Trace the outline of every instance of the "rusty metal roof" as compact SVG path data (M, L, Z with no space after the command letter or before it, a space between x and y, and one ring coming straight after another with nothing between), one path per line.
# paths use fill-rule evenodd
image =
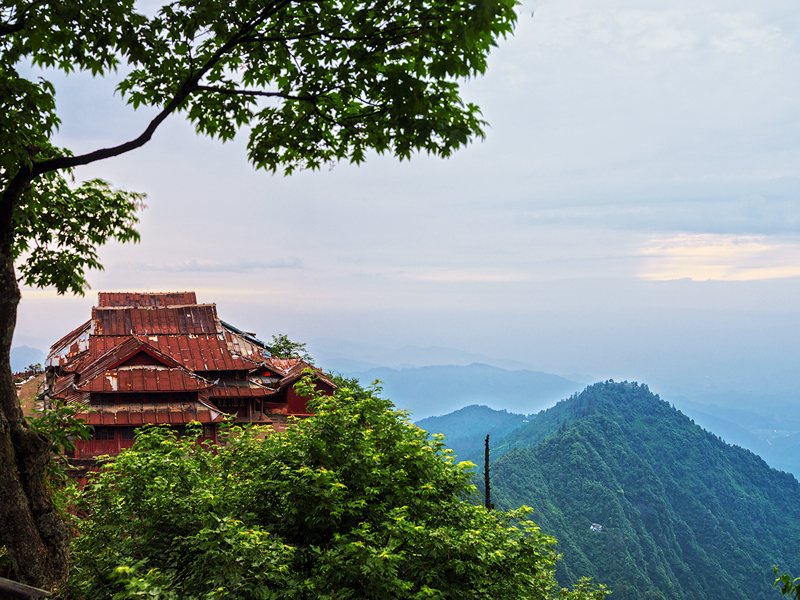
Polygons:
M141 307L145 306L158 307L178 305L192 305L197 304L196 292L188 291L182 292L102 292L98 293L98 307Z
M171 334L215 334L221 331L214 304L196 305L153 307L96 307L92 308L93 335L130 335L137 334L148 335Z
M264 363L273 370L283 376L287 375L291 370L302 364L302 365L309 366L299 358L287 358L269 357L264 359Z
M66 375L58 377L49 393L51 397L59 399L70 400L76 399L76 396L81 396L83 395L76 391L73 385L77 377L75 373L71 373Z
M214 388L209 391L210 398L251 397L257 397L255 398L270 396L276 394L277 390L261 385L253 381L245 380L218 380Z
M322 381L333 388L337 387L321 370L298 358L283 358L269 357L264 360L264 364L282 376L279 383L280 387L288 385L300 379L307 368L313 371L315 379Z
M186 424L195 421L206 424L219 422L225 420L225 414L211 405L197 401L192 402L175 402L163 403L145 402L111 403L91 406L93 410L79 413L75 416L90 425L133 426L138 426L146 424Z
M164 354L169 356L191 371L224 371L251 370L264 360L260 353L242 356L232 350L222 334L215 335L163 335L133 336ZM132 336L92 336L89 341L91 355L97 355L108 351L122 343Z
M173 368L151 365L136 365L104 370L90 378L82 380L77 386L78 391L84 392L101 393L160 392L188 392L203 390L215 386L213 382L193 374L182 368Z
M197 304L195 292L146 293L132 292L99 293L97 307L92 308L92 318L54 344L47 362L56 378L50 394L84 410L92 399L92 411L83 414L89 424L138 425L145 423L163 423L184 424L193 420L209 423L221 420L223 414L208 398L233 399L235 404L259 397L274 418L285 419L288 409L285 401L275 402L283 390L297 380L310 365L299 359L272 358L266 345L252 334L220 321L214 304ZM135 396L160 392L196 394L196 402L184 402L166 394L162 402ZM127 394L124 402L103 401L104 394ZM332 382L318 369L312 367L318 379L333 386ZM208 374L206 379L197 373Z
M266 356L269 356L265 346L257 342L254 338L240 334L228 328L223 323L223 336L231 351L241 356L256 358L259 362L263 361Z
M93 356L89 362L82 363L79 368L79 374L81 382L88 381L107 369L118 367L127 360L140 352L144 352L156 359L166 367L181 367L180 363L169 356L162 353L137 337L132 336L98 356Z
M84 323L63 337L51 346L51 350L46 359L46 366L60 366L65 367L77 357L84 353L88 350L91 327L91 320Z

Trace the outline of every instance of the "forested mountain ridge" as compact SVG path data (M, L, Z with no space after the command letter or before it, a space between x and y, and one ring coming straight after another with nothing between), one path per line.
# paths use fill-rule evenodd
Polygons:
M514 431L529 422L529 418L524 415L514 413L503 410L497 410L481 405L470 405L444 416L429 417L418 421L417 425L428 431L435 432L446 432L448 447L454 450L459 460L470 460L477 463L482 456L485 436L489 434L492 440L502 440Z
M777 597L771 585L773 563L797 571L800 566L800 485L793 476L772 469L754 453L730 445L694 424L690 419L637 383L606 382L594 385L534 417L494 444L492 478L495 502L500 508L525 504L535 507L534 517L544 531L556 536L562 557L558 575L564 584L586 575L609 585L616 599L756 599ZM593 531L592 524L601 525L602 531Z

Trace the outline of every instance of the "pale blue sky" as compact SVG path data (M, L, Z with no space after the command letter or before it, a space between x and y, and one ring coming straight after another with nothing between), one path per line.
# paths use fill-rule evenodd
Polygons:
M280 331L308 341L319 353L415 364L415 347L443 346L562 374L641 379L655 389L689 394L700 387L748 393L767 388L782 401L797 401L800 355L800 90L800 13L794 0L703 1L550 0L523 4L517 34L494 51L487 77L466 83L464 95L480 103L491 126L488 137L446 161L421 156L403 164L387 157L371 157L365 165L283 177L252 171L239 141L225 145L196 136L180 118L171 119L144 150L78 171L78 177L102 176L120 186L147 193L149 207L142 215L142 244L102 250L106 271L89 276L93 289L196 289L203 301L217 301L222 317L265 337ZM59 141L78 152L117 142L138 132L150 115L129 111L112 93L113 85L78 76L57 80L63 123ZM49 291L25 290L16 342L43 348L87 317L94 298L59 298Z

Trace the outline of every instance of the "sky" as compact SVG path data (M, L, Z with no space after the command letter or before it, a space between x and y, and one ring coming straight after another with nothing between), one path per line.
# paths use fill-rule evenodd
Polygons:
M143 150L77 170L77 178L104 177L119 187L147 193L148 208L141 214L141 244L107 246L100 252L106 269L88 276L92 287L85 298L59 297L51 290L24 289L15 344L44 348L87 318L97 290L196 290L201 301L216 302L222 318L267 339L279 331L306 342L322 363L400 366L477 360L562 374L587 382L606 378L639 380L664 393L720 403L798 403L800 346L800 13L794 0L649 0L545 0L522 3L517 31L491 54L487 76L465 82L463 96L478 103L490 125L486 137L446 160L419 155L406 162L375 154L359 167L343 164L287 177L254 171L245 158L244 139L226 144L200 137L179 117L170 119ZM78 153L136 136L153 114L128 108L112 91L116 82L47 74L57 85L62 126L57 141Z

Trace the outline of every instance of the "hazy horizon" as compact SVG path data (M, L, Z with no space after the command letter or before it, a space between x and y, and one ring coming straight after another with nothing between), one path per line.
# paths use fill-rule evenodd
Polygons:
M752 3L711 0L701 7L687 0L641 3L612 0L601 6L586 0L523 3L517 33L493 52L486 77L465 82L465 97L480 104L490 125L486 137L445 161L420 155L401 163L389 157L370 156L360 168L347 165L285 177L254 171L247 163L242 140L226 144L198 137L180 117L170 119L146 147L129 155L75 171L78 178L104 177L117 186L148 193L139 245L111 245L100 250L106 270L88 275L92 288L85 298L59 297L50 290L24 289L14 343L43 349L87 318L97 290L196 290L201 301L217 303L221 318L267 338L280 331L308 343L313 353L386 366L411 365L429 348L572 377L642 381L659 393L718 396L719 402L787 404L798 400L800 352L800 114L800 16L788 0ZM63 125L57 141L79 153L138 134L151 115L124 108L109 81L51 75L56 83Z

